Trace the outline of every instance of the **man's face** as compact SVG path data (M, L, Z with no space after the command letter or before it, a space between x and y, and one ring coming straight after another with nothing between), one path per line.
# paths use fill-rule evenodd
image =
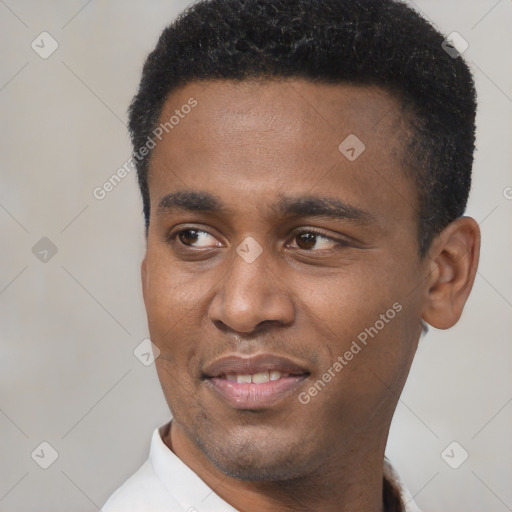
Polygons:
M161 351L155 365L175 422L217 467L229 474L248 479L280 479L301 476L325 464L342 464L343 456L356 446L372 451L385 445L389 424L416 350L425 288L421 283L426 268L418 256L416 190L401 164L407 134L395 99L379 88L348 85L317 85L300 79L265 83L215 81L189 84L169 95L159 120L166 123L178 109L181 118L153 149L149 177L151 213L143 275L143 287L151 338ZM291 363L290 376L267 382L234 382L238 374L257 373L255 381L277 378L286 365ZM216 365L222 358L233 355L243 358L264 354L269 355L246 367L241 360ZM326 206L338 206L337 213L327 216ZM182 110L192 96L198 105ZM339 150L339 145L352 133L366 146L351 137Z

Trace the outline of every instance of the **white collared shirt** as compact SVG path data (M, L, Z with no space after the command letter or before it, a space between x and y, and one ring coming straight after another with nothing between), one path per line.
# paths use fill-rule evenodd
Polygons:
M168 428L167 424L154 430L152 437L149 458L123 485L116 490L102 508L101 512L238 512L221 498L190 468L165 445L161 437L163 432ZM384 460L384 474L400 491L406 512L420 512L409 493L388 461Z

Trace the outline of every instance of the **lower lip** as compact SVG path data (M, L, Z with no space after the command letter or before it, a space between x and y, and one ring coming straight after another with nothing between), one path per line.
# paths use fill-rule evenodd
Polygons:
M234 408L239 409L264 409L276 404L280 400L292 394L302 383L307 378L307 374L298 376L291 376L268 382L258 384L252 383L239 383L220 378L209 378L208 381L214 391L230 405Z

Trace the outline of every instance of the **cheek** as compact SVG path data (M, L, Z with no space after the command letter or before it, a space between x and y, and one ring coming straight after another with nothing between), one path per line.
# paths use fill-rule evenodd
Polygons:
M190 318L199 315L201 310L201 302L205 296L208 284L199 278L199 274L191 275L179 268L171 262L168 256L163 253L160 254L156 252L148 254L146 266L147 270L147 275L144 292L145 301L149 326L152 335L156 339L167 338L170 332L182 331L189 324Z
M189 277L187 273L173 265L164 251L151 253L149 250L147 260L147 279L145 287L145 299L150 337L161 352L155 362L156 370L167 402L173 416L180 419L185 415L196 415L196 384L193 377L197 362L197 351L198 329L201 312L201 300L204 300L204 288L198 285L199 279Z
M300 306L311 322L324 331L328 339L338 339L341 343L355 337L366 328L372 326L396 302L400 300L402 294L396 280L390 274L382 265L373 269L371 265L359 263L338 269L332 275L319 278L302 278L302 287L295 289L295 295L299 300ZM394 317L394 310L387 315Z
M329 390L324 396L325 401L333 400L344 404L349 396L353 406L374 406L388 394L390 399L403 387L416 347L415 338L416 313L413 305L408 304L404 293L405 281L401 282L399 276L392 276L391 271L396 274L397 270L380 265L379 269L366 266L363 275L354 265L333 279L326 279L309 288L308 293L302 294L303 325L309 324L320 340L317 352L325 354L319 372L314 378L315 383L318 379L329 382L324 388L320 382L316 388Z

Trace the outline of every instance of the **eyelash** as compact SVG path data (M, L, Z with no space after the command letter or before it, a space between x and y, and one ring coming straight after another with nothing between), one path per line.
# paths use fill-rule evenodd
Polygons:
M294 240L299 236L306 233L321 237L335 244L334 248L321 250L294 248L295 249L307 253L313 253L317 252L324 253L329 253L349 246L349 243L345 241L331 237L320 231L315 229L303 229L293 233L292 240ZM181 229L172 233L167 237L167 241L172 244L179 243L182 248L194 250L194 247L187 246L180 241L176 241L179 235L188 231L194 231L198 233L205 233L213 237L207 230L190 227ZM211 249L215 247L206 247L202 249ZM196 250L201 250L200 248Z

